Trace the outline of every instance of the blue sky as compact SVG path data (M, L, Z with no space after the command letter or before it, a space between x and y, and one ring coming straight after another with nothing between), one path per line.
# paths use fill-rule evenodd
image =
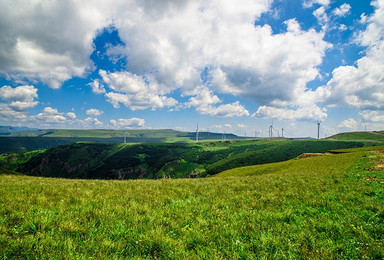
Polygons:
M384 0L363 1L359 0L302 0L184 1L125 1L121 0L103 1L6 1L0 2L0 125L26 126L41 128L69 128L148 129L169 128L193 132L198 122L200 129L215 132L230 132L240 135L267 136L269 124L274 123L276 137L284 127L284 136L317 136L316 121L322 121L321 137L345 131L384 130Z

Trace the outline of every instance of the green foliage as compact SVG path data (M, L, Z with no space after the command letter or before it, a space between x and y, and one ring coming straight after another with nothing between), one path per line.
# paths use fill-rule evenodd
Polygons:
M383 187L380 182L367 180L365 175L373 172L373 166L380 159L369 151L356 152L299 159L281 163L257 166L245 176L221 177L198 179L111 181L55 179L25 176L0 175L0 257L6 259L43 259L80 258L112 259L129 258L137 259L148 258L184 259L237 259L270 258L277 259L384 259L384 208ZM145 160L145 156L139 156L139 160Z
M341 142L317 140L311 140L307 141L287 141L271 147L262 150L243 153L227 158L220 160L206 167L206 173L212 175L226 170L250 165L257 165L275 162L285 161L296 157L303 153L323 153L329 150L346 148L359 147L363 146L363 144L358 142Z
M293 158L304 152L324 152L330 149L358 147L364 144L355 142L318 141L314 140L308 141L290 141L286 140L264 141L247 140L243 141L234 140L228 141L208 141L197 144L189 143L137 144L115 144L89 143L83 142L60 146L34 153L3 155L0 159L3 168L17 170L28 175L52 177L101 179L115 179L160 178L169 177L173 178L188 177L202 177L215 174L228 169L249 165L283 161ZM14 159L19 157L24 159Z

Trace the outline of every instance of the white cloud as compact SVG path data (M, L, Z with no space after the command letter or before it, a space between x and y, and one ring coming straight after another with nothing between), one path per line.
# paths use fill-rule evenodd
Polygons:
M88 116L95 117L102 115L104 112L100 110L92 108L92 109L87 110L86 113Z
M319 107L315 105L311 105L313 106L299 107L295 109L284 108L280 108L265 106L260 106L257 111L257 112L252 115L253 117L258 118L270 119L274 118L280 120L288 120L311 121L322 121L327 118L326 109Z
M10 108L8 104L0 103L0 121L11 122L15 123L24 121L27 119L27 115L24 113L26 112L18 111L13 110L15 109Z
M242 128L247 128L247 126L243 124L237 124L237 127Z
M110 125L112 125L114 127L118 128L135 127L144 127L145 123L145 120L140 118L129 118L131 119L126 119L110 120Z
M143 9L140 13L125 15L125 19L120 20L116 24L120 36L127 46L123 51L127 58L127 69L135 76L151 74L151 80L160 86L166 86L168 92L181 87L183 96L188 96L189 92L202 84L200 77L202 71L206 71L209 80L212 97L221 93L251 98L260 104L268 104L277 100L294 103L298 101L301 94L306 92L306 83L313 80L319 75L318 69L326 50L332 46L323 40L324 35L312 29L306 31L301 29L298 22L294 20L286 21L287 31L279 34L274 34L269 26L254 26L255 19L268 10L271 2L263 1L242 1L241 4L230 1L224 3L216 1L195 1L169 9L161 8L152 15L153 9Z
M102 94L106 92L104 87L102 83L100 83L99 79L97 79L87 85L91 86L93 92L97 94Z
M338 128L344 128L350 130L357 130L358 126L357 125L357 121L355 119L351 118L346 120L345 120L339 124Z
M84 127L94 127L94 126L98 127L102 127L104 124L96 118L92 117L88 117L85 119L81 122L80 122L83 126Z
M323 26L323 30L325 30L327 27L328 21L329 23L329 18L327 12L326 14L326 9L323 5L322 7L320 7L313 12L313 14L317 19L319 23Z
M90 85L94 93L105 94L106 99L116 108L123 104L133 110L152 108L152 110L179 105L177 101L168 95L176 89L181 89L182 95L189 96L190 91L201 85L209 85L212 99L220 94L228 94L250 98L256 101L258 105L290 104L295 107L307 91L306 84L319 76L318 66L322 63L325 51L332 46L324 40L324 34L313 29L302 30L295 19L286 21L287 31L275 35L269 25L254 27L254 21L269 10L273 0L262 0L224 1L220 0L204 1L119 1L53 1L43 4L38 1L8 1L0 2L0 24L7 24L2 30L0 38L4 48L0 51L0 72L8 73L11 77L41 80L53 88L58 88L65 81L74 76L85 76L92 68L92 63L89 57L93 50L93 38L104 28L112 25L117 29L124 44L115 47L107 46L107 54L113 61L125 57L127 65L125 72L113 72L99 71L101 79L95 79ZM203 109L203 113L220 116L239 115L247 115L248 111L239 104L233 103L212 107L212 113ZM313 0L304 2L305 6L319 5L328 7L330 0ZM207 72L210 83L202 82L200 77L203 71Z
M35 107L38 103L38 101L12 101L9 105L9 107L17 111L24 111L29 109L30 108Z
M37 89L32 86L19 86L15 88L13 88L9 86L4 86L0 88L0 98L4 100L11 101L32 101L36 98L38 98L37 91Z
M58 110L51 107L46 107L43 109L43 113L46 114L59 114Z
M314 7L312 6L316 4L318 5L327 6L325 7L329 6L330 2L330 0L305 0L302 5L304 6L302 7L309 8Z
M154 110L165 107L172 107L176 106L178 102L173 98L163 95L168 93L168 91L165 87L158 84L148 75L148 77L137 75L126 71L110 73L103 70L98 71L104 82L112 91L105 94L107 101L111 103L116 108L120 107L120 102L132 110L138 110L150 108Z
M63 113L58 112L58 110L51 107L45 107L43 110L43 112L29 118L32 120L35 120L40 121L43 123L62 123L67 121L67 120L63 115Z
M384 0L374 1L376 9L373 15L368 18L369 22L366 30L360 33L357 40L361 45L367 48L366 55L358 60L355 66L341 66L333 70L332 75L332 79L328 82L326 87L331 94L327 102L332 105L346 105L361 110L380 110L384 109L384 77L383 73L384 69L384 26Z
M4 86L0 88L0 99L7 101L11 101L9 105L9 107L17 111L24 111L30 108L34 107L39 103L33 99L38 98L37 92L37 89L32 86L19 86L15 88L13 88L9 86Z
M344 24L340 24L339 28L337 28L341 31L345 31L349 28Z
M364 122L380 123L384 124L384 114L383 112L375 111L364 111L360 112L360 114L362 117Z
M334 15L342 17L346 16L349 12L351 8L351 6L349 4L345 3L343 4L338 8L335 8L333 12Z
M67 115L66 116L70 119L76 119L77 117L75 113L73 112L69 112L65 114Z
M67 80L74 76L83 76L92 65L89 57L93 50L92 43L97 30L106 26L109 22L105 14L110 14L108 2L99 2L96 6L93 1L51 1L47 2L22 0L15 1L11 0L0 1L0 17L1 31L0 40L2 47L0 51L0 72L6 73L13 78L39 79L53 88L59 88L63 81Z

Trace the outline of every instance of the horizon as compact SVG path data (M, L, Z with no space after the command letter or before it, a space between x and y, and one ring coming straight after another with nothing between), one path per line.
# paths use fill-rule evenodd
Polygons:
M313 0L276 1L272 0L244 1L240 4L235 1L162 1L158 3L142 1L87 1L39 1L7 0L0 3L0 24L4 24L0 43L0 125L46 129L89 130L93 129L136 130L172 129L176 131L195 132L197 122L202 132L229 133L244 137L267 136L269 127L273 123L275 137L284 127L284 136L317 138L317 122L321 121L320 138L343 132L384 130L384 30L383 26L384 0L357 1Z

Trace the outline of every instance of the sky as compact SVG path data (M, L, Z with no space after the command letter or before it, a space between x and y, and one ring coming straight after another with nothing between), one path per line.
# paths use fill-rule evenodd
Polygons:
M317 122L321 122L320 137L348 131L384 130L384 0L194 0L2 0L0 6L0 125L25 126L36 128L99 129L171 129L194 132L198 123L200 131L223 132L246 136L267 136L269 126L273 123L275 136L298 137L317 137Z

